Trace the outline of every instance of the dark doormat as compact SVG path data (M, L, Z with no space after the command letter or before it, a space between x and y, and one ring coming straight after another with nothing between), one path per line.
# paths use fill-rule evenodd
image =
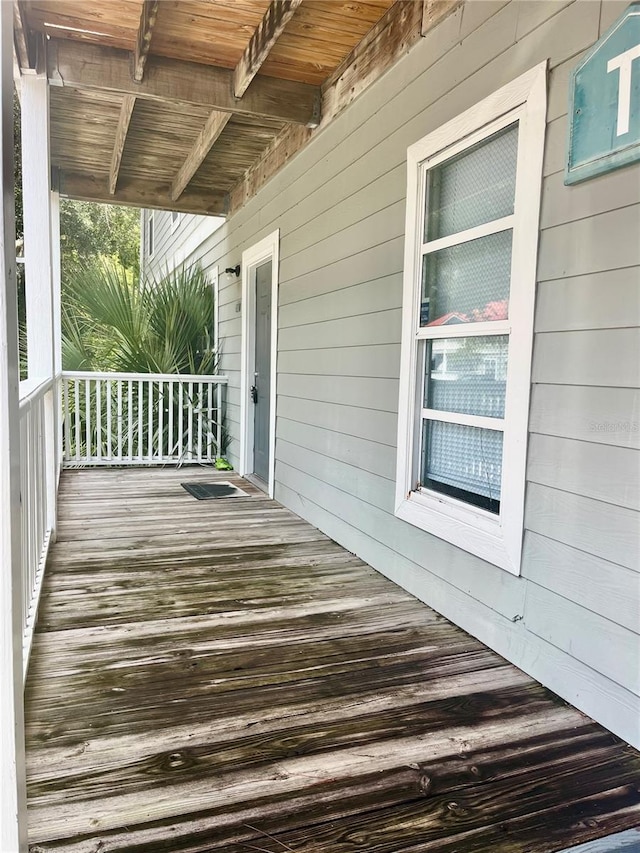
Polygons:
M251 496L247 493L229 482L220 482L215 484L199 483L181 483L181 486L194 497L199 500L209 500L221 498L242 497Z

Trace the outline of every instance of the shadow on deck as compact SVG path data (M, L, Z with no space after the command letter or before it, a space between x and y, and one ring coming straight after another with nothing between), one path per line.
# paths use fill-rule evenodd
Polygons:
M60 485L58 538L49 562L27 684L27 722L30 843L33 851L104 853L113 851L367 853L545 853L640 824L639 755L303 521L235 476L191 468L64 472ZM181 489L180 481L233 480L251 496L198 502Z

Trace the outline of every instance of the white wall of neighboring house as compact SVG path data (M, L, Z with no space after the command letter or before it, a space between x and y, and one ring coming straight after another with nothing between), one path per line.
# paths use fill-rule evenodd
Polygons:
M226 221L221 217L179 214L177 220L171 212L143 210L141 214L141 242L142 258L141 269L151 274L158 275L199 259L199 251L204 242ZM154 239L155 245L153 257L148 257L148 223L152 213L154 221Z

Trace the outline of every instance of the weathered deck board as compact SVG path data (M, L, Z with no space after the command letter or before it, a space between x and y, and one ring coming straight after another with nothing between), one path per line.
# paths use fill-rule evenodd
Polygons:
M605 731L253 487L234 476L192 468L65 472L60 485L58 541L51 552L26 690L30 837L33 852L88 853L300 851L307 853L547 853L640 824L640 756ZM181 481L230 479L250 493L250 497L198 503L179 487Z

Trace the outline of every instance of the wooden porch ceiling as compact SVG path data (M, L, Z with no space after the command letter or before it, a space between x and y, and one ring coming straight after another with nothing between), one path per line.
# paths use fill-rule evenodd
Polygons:
M58 535L48 563L26 690L30 848L33 853L216 853L283 853L548 853L637 825L640 818L640 757L604 729L558 699L506 661L426 607L298 517L234 475L191 467L179 469L64 471L60 486ZM233 480L251 496L198 503L181 488L180 481Z
M354 58L359 47L375 34L384 36L375 53L383 53L387 36L392 45L406 35L404 24L420 30L424 1L431 13L454 6L458 0L231 0L33 0L18 0L15 5L16 53L21 69L40 67L51 82L51 164L58 169L61 192L72 197L199 213L223 214L243 200L239 189L281 137L297 127L299 139L307 139L326 113L326 87Z

